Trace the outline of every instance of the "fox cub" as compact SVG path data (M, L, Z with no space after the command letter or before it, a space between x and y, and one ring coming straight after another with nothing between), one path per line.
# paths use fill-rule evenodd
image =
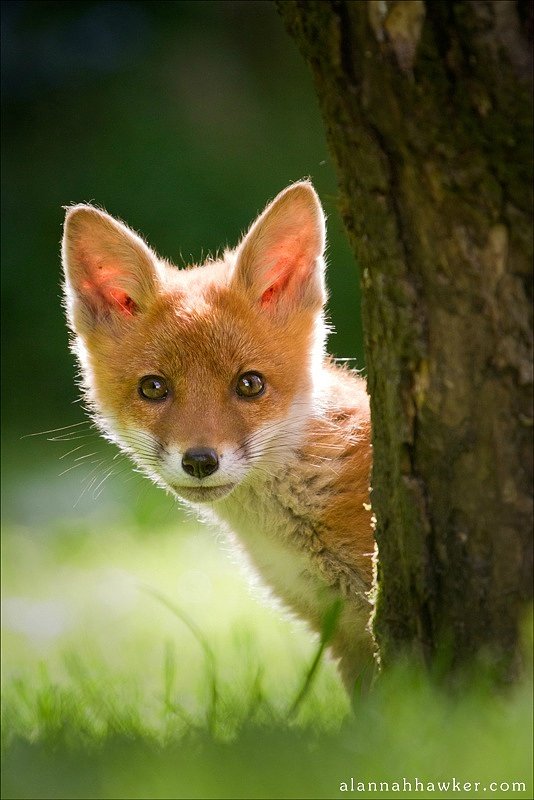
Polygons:
M331 645L347 688L369 675L373 661L371 637L367 629L370 607L367 593L371 585L373 539L369 492L371 457L369 405L364 381L351 371L335 366L325 353L326 330L323 313L326 297L324 278L325 218L313 185L304 180L285 189L264 210L235 249L198 267L178 269L158 257L136 233L98 208L80 204L67 209L62 250L66 309L87 399L99 428L159 485L218 521L244 553L253 568L286 606L320 632L326 613L337 602L341 607Z

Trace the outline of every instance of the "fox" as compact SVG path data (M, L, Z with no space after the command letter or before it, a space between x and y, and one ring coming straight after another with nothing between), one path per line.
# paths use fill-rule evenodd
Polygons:
M370 622L374 556L373 518L370 500L372 452L369 400L365 379L327 354L325 257L326 227L324 210L311 181L302 179L281 191L258 216L236 246L202 264L179 268L158 256L139 234L95 205L79 204L66 207L62 246L64 302L73 352L78 362L83 396L97 428L123 451L147 477L222 530L270 592L320 636L332 607L338 610L328 645L348 692L371 682L376 666Z

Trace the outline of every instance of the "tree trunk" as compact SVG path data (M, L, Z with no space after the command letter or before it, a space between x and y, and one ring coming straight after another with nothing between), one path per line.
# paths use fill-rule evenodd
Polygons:
M532 441L531 186L532 115L530 50L532 5L511 0L352 2L341 0L279 0L278 9L311 68L339 179L341 210L362 275L363 317L374 434L373 502L379 558L374 629L383 663L387 664L404 649L417 653L429 664L445 648L453 665L463 664L477 651L493 655L505 676L517 667L519 631L532 586Z

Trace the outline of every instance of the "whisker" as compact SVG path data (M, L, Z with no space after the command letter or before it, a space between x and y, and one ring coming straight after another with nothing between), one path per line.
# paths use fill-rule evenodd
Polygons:
M129 437L134 440L139 439L145 438L143 439L150 441L151 443L155 443L155 437L148 433L144 431L139 430L134 432L128 432L123 434L123 438Z
M103 490L103 486L106 481L113 473L114 469L112 468L104 477L100 482L95 488L93 492L93 499L96 501L101 494Z
M77 502L79 502L86 492L90 492L92 488L98 479L98 475L95 475L90 482L84 489L79 497Z
M91 465L95 465L91 471L83 478L82 482L87 482L100 467L105 464L109 460L105 457L101 457L90 463ZM80 466L84 466L84 464L80 464Z
M69 435L69 434L62 435L55 437L48 438L47 441L54 442L70 442L87 438L94 438L98 435L95 433L77 433Z
M130 465L129 465L120 472L115 475L116 478L121 478L127 475L122 482L125 484L135 479L141 478L144 486L147 476L142 473L132 469Z
M160 460L153 454L144 454L136 453L132 460L136 463L149 464L147 465L153 466L159 464Z
M87 466L87 462L80 462L70 466L59 473L58 477L60 477L66 474L71 471L80 467ZM97 462L97 461L90 462L93 464L97 463L100 464L102 463L102 459Z
M77 461L81 461L97 454L95 450L94 452L80 456L79 456L74 460Z
M86 492L91 489L97 479L98 476L95 476L90 483L85 486L82 490L78 497L73 506L73 508L76 508L78 504L82 499Z
M78 451L84 447L86 446L82 444L77 446L71 450L64 454L59 457L59 460L62 460L73 454L74 452Z
M21 437L21 439L29 438L33 437L46 435L54 433L58 433L70 429L77 428L83 425L93 426L95 424L88 420L82 420L81 422L75 423L57 428L43 431L26 434Z
M90 487L90 483L91 479L97 480L99 476L98 475L99 470L108 468L111 460L109 456L105 456L96 459L89 464L91 465L95 465L92 470L90 470L83 478L81 482L86 484L86 489ZM81 466L85 465L87 462L82 462Z
M140 454L155 455L155 448L149 448L145 446L141 446L136 443L125 441L130 449L135 451L136 454Z

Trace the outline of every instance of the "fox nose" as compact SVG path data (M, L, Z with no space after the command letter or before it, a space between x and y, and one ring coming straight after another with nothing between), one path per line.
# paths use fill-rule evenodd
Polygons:
M202 479L212 474L218 469L219 463L217 454L212 448L200 447L198 448L190 448L184 454L182 460L182 467L187 474Z

